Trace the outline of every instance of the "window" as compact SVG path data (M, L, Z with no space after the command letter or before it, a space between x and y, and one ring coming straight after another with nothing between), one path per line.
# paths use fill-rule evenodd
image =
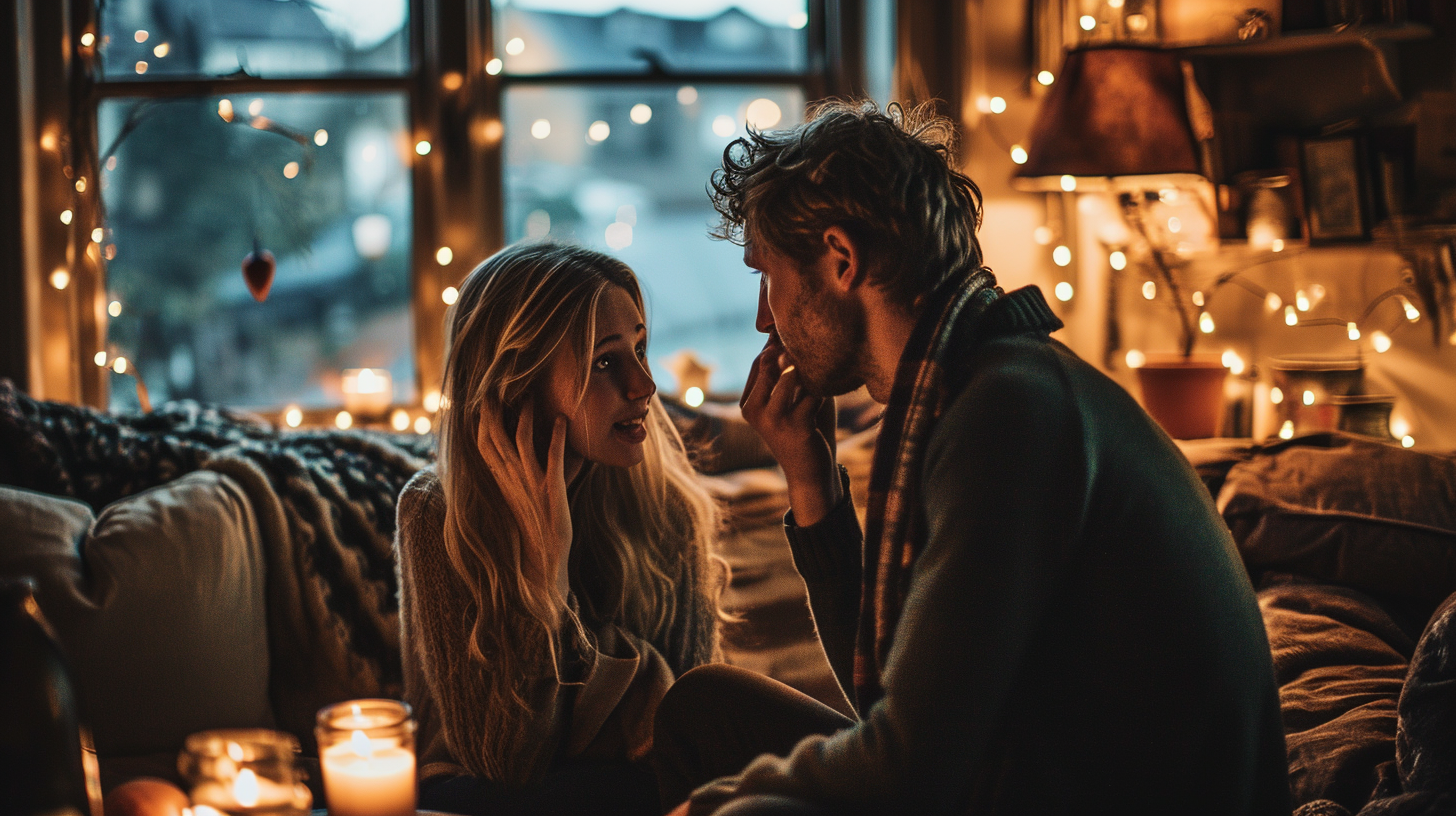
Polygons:
M455 286L479 260L508 241L545 237L579 242L618 255L643 278L659 380L666 391L674 385L660 364L676 351L691 350L715 369L714 388L734 391L762 342L751 327L757 289L742 269L739 248L706 238L714 216L704 191L724 147L748 125L766 128L797 123L807 99L866 86L845 65L868 66L881 99L889 74L891 0L368 0L104 0L97 6L27 1L41 45L46 30L62 33L69 50L37 60L36 130L40 142L38 216L45 229L38 268L51 276L39 309L53 356L83 362L75 399L123 410L139 407L138 374L154 403L183 398L270 411L298 405L309 422L327 418L343 404L346 369L389 372L392 405L427 406L439 380L445 311ZM271 288L260 302L244 278L244 260L272 256ZM44 59L71 71L46 72Z

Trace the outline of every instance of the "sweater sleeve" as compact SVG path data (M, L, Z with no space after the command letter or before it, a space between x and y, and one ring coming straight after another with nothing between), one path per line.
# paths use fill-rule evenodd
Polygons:
M785 532L791 548L796 568L805 582L812 616L816 631L830 665L848 703L854 700L853 660L859 613L863 560L863 536L851 497L848 473L841 465L840 471L843 488L843 498L823 519L807 527L797 526L791 509L784 518ZM842 712L853 715L853 709Z
M897 628L884 675L885 695L853 726L828 737L812 736L801 740L787 757L762 755L736 777L716 781L694 793L692 814L710 813L727 800L749 794L776 794L800 798L846 812L943 812L967 797L966 787L976 778L1016 678L1084 512L1085 459L1079 420L1063 381L1008 371L969 384L941 419L927 449L922 478L928 542L914 565L908 598Z

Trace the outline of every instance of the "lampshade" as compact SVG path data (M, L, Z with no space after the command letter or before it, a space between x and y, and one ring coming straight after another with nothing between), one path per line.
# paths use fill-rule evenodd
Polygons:
M1017 169L1013 181L1018 188L1032 190L1057 189L1060 176L1109 179L1116 177L1200 173L1199 150L1190 121L1185 96L1185 78L1176 52L1121 45L1073 50L1067 54L1060 73L1038 111L1029 139L1028 160Z

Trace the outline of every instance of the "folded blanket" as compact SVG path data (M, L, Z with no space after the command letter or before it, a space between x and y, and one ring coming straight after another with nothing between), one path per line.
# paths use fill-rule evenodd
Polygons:
M280 431L252 415L185 402L170 403L147 415L113 415L77 406L33 400L0 378L0 483L78 499L99 510L110 502L203 468L225 472L245 489L259 520L266 554L269 639L271 660L270 692L278 725L312 746L313 715L323 704L356 697L399 696L402 690L396 581L392 551L396 499L405 482L433 456L429 437L371 432Z

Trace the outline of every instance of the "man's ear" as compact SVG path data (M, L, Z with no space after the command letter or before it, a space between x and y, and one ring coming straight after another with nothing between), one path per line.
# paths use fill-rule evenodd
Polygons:
M858 244L843 227L836 225L825 229L822 240L824 253L822 263L828 267L829 280L837 288L846 293L864 281L866 274L865 259Z

